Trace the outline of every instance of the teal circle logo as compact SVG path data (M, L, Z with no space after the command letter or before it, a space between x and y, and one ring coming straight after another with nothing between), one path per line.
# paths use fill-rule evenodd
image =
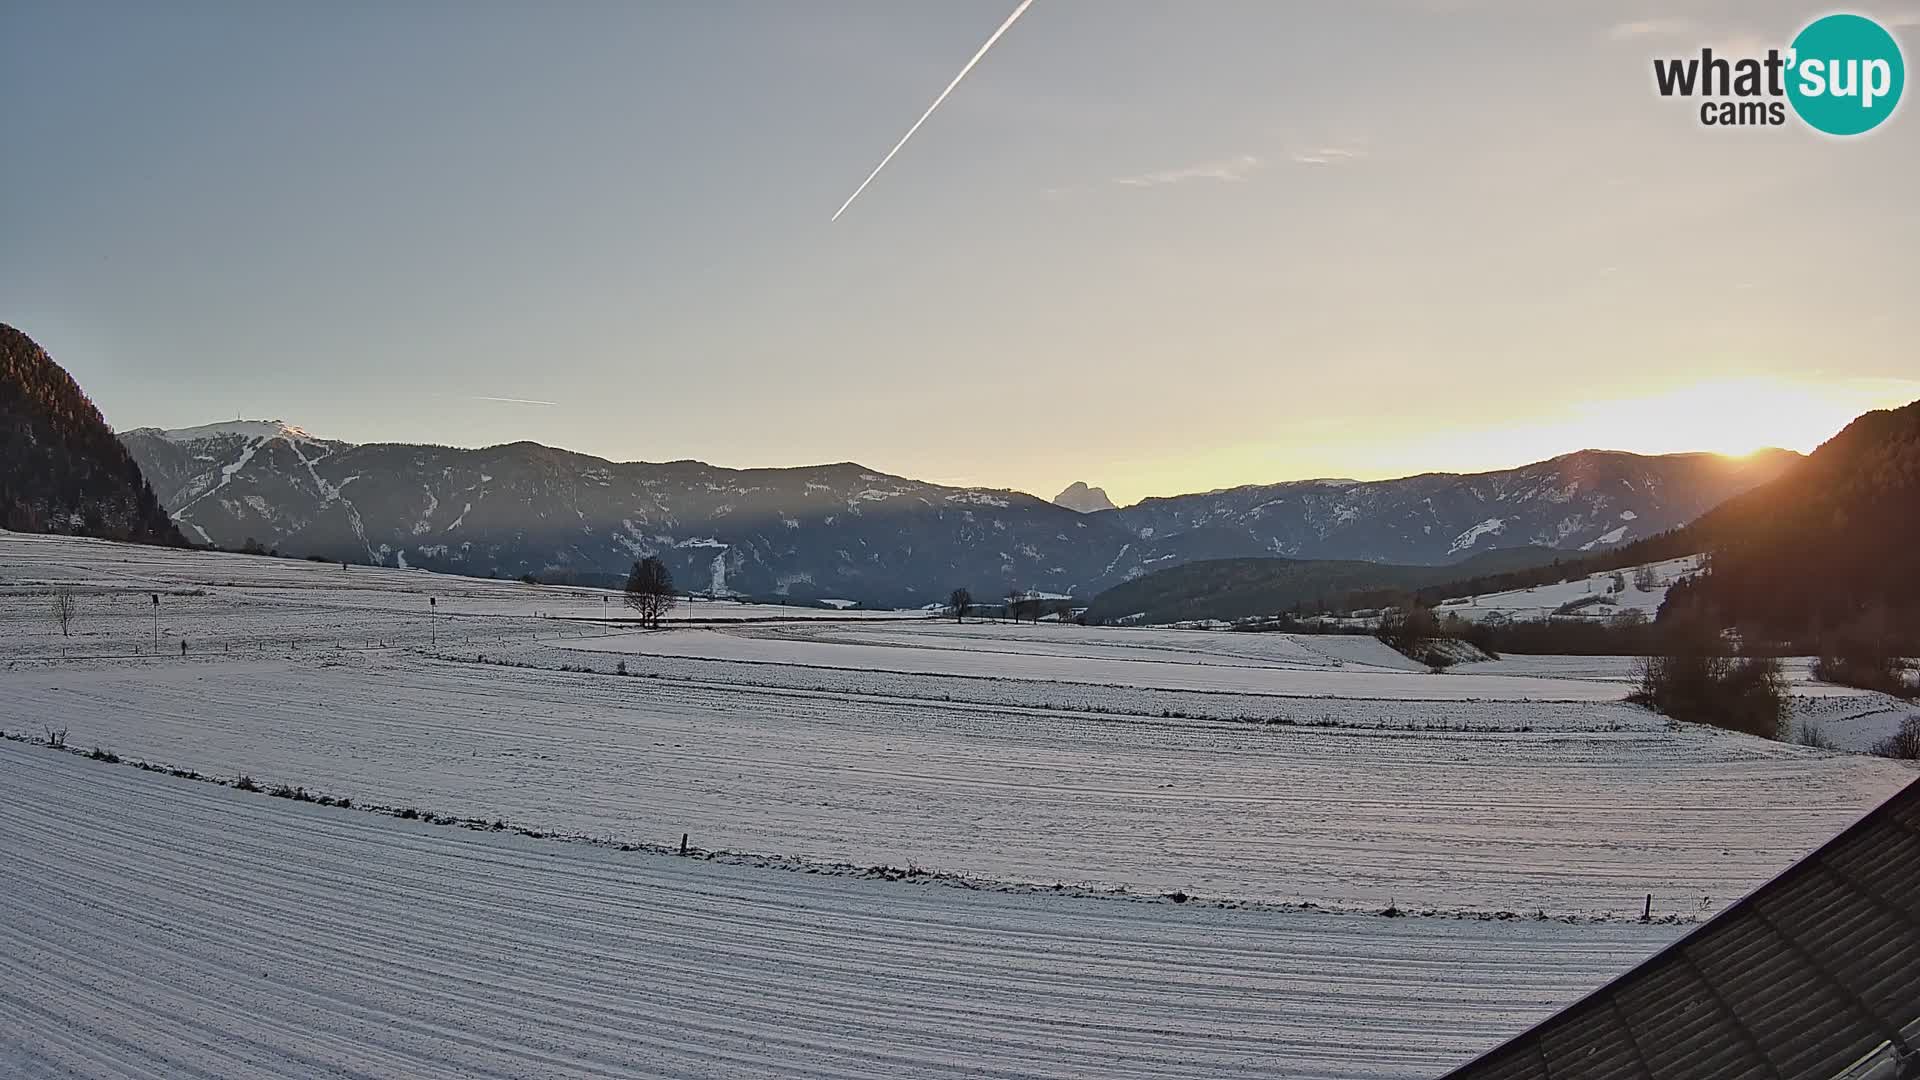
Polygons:
M1791 43L1787 95L1796 113L1810 126L1829 135L1850 136L1870 131L1886 120L1897 107L1904 85L1904 61L1899 45L1888 31L1871 19L1856 14L1834 14L1820 18L1802 29Z

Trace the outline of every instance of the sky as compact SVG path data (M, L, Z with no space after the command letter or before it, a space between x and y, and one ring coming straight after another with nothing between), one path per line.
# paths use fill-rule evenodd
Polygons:
M33 336L77 378L117 429L277 417L329 438L480 446L525 438L611 458L763 467L849 460L920 479L1052 493L1081 479L1120 500L1260 482L1506 468L1588 446L1654 452L1814 446L1860 411L1920 399L1920 199L1920 120L1909 103L1876 133L1843 141L1789 126L1715 130L1653 91L1652 58L1781 45L1826 7L1777 3L1441 0L1324 4L1037 0L837 222L828 218L1012 9L1014 1L886 2L219 4L9 0L0 19L0 318ZM1858 8L1892 26L1910 60L1920 53L1920 5Z

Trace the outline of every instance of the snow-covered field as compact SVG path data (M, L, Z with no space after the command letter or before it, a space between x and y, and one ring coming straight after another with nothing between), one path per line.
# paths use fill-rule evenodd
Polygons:
M839 629L819 634L814 627L771 627L753 632L711 631L607 636L567 643L575 650L924 675L1016 679L1209 692L1331 698L1461 701L1483 700L1618 701L1624 696L1620 686L1571 680L1471 674L1430 675L1372 639L1334 636L1232 635L1199 631L1149 631L1052 625L992 626L981 629L1001 632L987 645L978 637L940 633L934 624L919 624L873 638ZM1333 646L1367 656L1353 661L1323 654L1262 659L1233 656L1198 657L1212 637L1226 648L1260 647L1307 651ZM1129 636L1143 633L1186 634L1195 639L1184 655L1162 648L1130 647Z
M0 742L0 1037L0 1073L12 1077L973 1077L1429 1077L1552 1011L1674 938L1677 927L1367 918L1091 900L793 874L472 831L279 800Z
M1431 1076L1574 998L1774 874L1913 778L1909 766L1682 726L1623 703L1623 668L1606 658L1520 658L1435 676L1365 638L909 621L758 623L649 632L594 621L595 592L0 534L0 729L191 770L511 826L486 833L268 797L0 741L0 1009L0 1075L510 1075ZM48 589L83 586L73 639L51 627ZM1853 709L1861 699L1799 682L1801 710ZM152 630L151 591L161 591L162 649L130 655ZM1667 924L1632 924L1649 892ZM686 833L699 859L663 856ZM875 866L925 869L903 881Z
M1496 732L1666 730L1665 718L1617 701L1440 700L1398 696L1377 698L1305 696L1280 684L1278 690L1245 693L1029 678L918 674L859 667L860 652L843 653L852 666L826 667L768 661L752 662L577 648L568 640L545 640L536 644L514 643L472 652L441 649L441 657L558 670L565 669L611 674L623 668L631 675L744 687L801 690L962 703L1180 719L1209 719L1282 725L1465 730ZM1417 689L1420 683L1386 684Z
M183 638L191 649L339 645L350 647L424 645L445 634L449 641L529 640L619 631L635 618L616 591L431 574L425 572L221 553L182 552L74 538L0 532L0 633L13 640L6 655L20 656L35 644L49 655L122 654L159 650L176 653ZM668 617L674 625L801 620L924 620L924 613L843 610L683 598ZM71 587L78 610L69 636L48 633L52 588Z
M1377 911L1396 899L1402 907L1627 916L1652 892L1662 912L1714 910L1812 847L1909 775L1896 765L1695 730L1635 729L1503 733L1277 725L1112 716L678 682L394 657L319 664L244 661L0 672L0 689L18 715L68 730L72 743L232 777L298 784L351 798L625 840L669 843L686 832L699 846L860 865L916 865L993 882L1068 884Z

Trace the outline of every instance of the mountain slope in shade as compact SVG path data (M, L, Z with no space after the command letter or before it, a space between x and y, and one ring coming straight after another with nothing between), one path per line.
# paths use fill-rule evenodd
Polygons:
M69 534L148 543L181 544L181 537L132 457L72 377L25 333L0 323L0 527L15 531Z
M1312 480L1153 499L1096 517L1114 519L1141 542L1183 562L1201 558L1271 556L1299 559L1348 559L1413 564L1440 564L1501 548L1543 546L1569 552L1601 550L1681 526L1733 495L1772 479L1800 458L1787 450L1766 450L1738 459L1709 454L1644 455L1587 449L1516 469L1476 474L1434 473L1387 481Z
M1781 634L1814 634L1843 629L1871 614L1909 643L1920 642L1920 400L1900 408L1865 413L1816 450L1798 468L1711 511L1686 530L1702 548L1712 552L1710 572L1668 595L1676 609L1702 607L1722 623L1756 625Z
M1055 504L1080 513L1089 513L1116 508L1102 488L1090 487L1083 481L1075 481L1052 499Z
M180 430L137 429L122 437L190 537L234 548L249 538L284 552L457 572L618 584L636 558L659 554L682 587L760 597L837 598L913 606L941 601L958 585L988 596L1012 587L1088 597L1121 582L1196 559L1257 556L1443 565L1487 550L1536 544L1565 551L1609 546L1661 531L1768 476L1767 464L1794 458L1783 453L1734 464L1704 454L1660 457L1584 452L1517 470L1367 483L1314 481L1153 500L1130 508L1082 513L1019 492L929 484L848 464L736 471L691 461L618 463L527 442L477 449L399 444L353 444L318 437L278 421L241 421Z
M1451 580L1459 574L1487 573L1549 564L1557 554L1550 548L1534 547L1488 551L1461 563L1440 566L1391 564L1345 560L1300 560L1264 557L1196 561L1150 574L1106 590L1093 599L1085 614L1086 621L1152 624L1205 620L1235 620L1279 614L1301 604L1314 612L1329 609L1330 601L1351 593L1378 590L1412 590Z
M534 573L548 579L617 585L636 558L658 554L682 588L765 597L850 598L893 604L924 603L960 584L1016 583L1060 591L1090 550L1110 558L1125 542L1077 514L1024 493L940 486L878 473L851 463L782 469L726 469L697 462L619 463L525 442L474 450L399 444L356 445L316 438L275 421L174 432L140 428L124 436L189 532L229 547L250 537L287 552L481 575Z

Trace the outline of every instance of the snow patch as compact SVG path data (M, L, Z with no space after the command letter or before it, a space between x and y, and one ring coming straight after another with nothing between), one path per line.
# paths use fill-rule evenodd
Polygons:
M1503 518L1494 517L1485 520L1458 535L1448 548L1448 554L1455 554L1475 546L1480 537L1487 535L1499 535L1505 531L1505 522Z
M961 491L946 496L946 501L951 502L986 506L1003 509L1011 507L1010 501L1005 498L985 492L971 491Z
M1624 536L1630 527L1622 525L1603 534L1599 537L1582 545L1581 550L1589 550L1599 545L1610 545L1619 542Z
M177 429L142 429L170 442L187 443L211 439L235 437L264 441L279 438L294 440L315 441L315 437L303 429L280 420L238 420Z

